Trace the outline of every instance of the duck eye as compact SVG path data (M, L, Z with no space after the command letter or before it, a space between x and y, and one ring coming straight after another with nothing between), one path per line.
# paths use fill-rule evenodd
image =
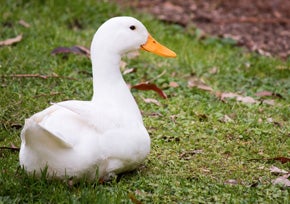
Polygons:
M133 25L131 25L130 28L131 30L135 30L137 28Z

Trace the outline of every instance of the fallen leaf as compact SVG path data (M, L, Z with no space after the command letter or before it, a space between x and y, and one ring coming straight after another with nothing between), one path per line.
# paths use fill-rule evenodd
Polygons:
M5 149L18 152L20 151L20 148L16 147L13 145L11 145L11 147L2 146L1 145L0 150L2 149L3 151Z
M159 96L160 96L164 99L168 98L167 97L167 95L158 87L154 84L148 83L142 83L138 84L130 87L133 89L142 90L152 90L159 94Z
M226 98L234 98L240 95L238 95L238 94L230 92L226 93L228 92L223 92L225 93L219 93L218 97L222 100L224 100Z
M268 118L265 120L269 123L272 123L277 126L279 127L283 127L283 124L280 122L274 121L273 118Z
M236 185L238 184L238 181L234 179L230 179L224 182L225 184Z
M142 204L142 202L137 199L133 193L129 193L128 196L132 202L132 203L137 204Z
M284 175L279 177L272 181L273 184L284 185L282 186L290 187L290 180L288 178L290 175L290 174L286 174Z
M161 106L160 102L155 99L149 98L143 98L142 96L143 101L146 103L152 103L156 105Z
M288 172L284 170L280 169L279 168L275 166L271 166L270 168L270 172L276 174L287 174Z
M6 46L14 44L21 41L22 39L22 34L19 35L14 38L7 39L3 41L0 41L0 46Z
M263 100L262 103L264 104L271 105L275 105L275 101L271 99L272 100Z
M226 123L235 121L227 115L224 115L223 118L220 119L220 121Z
M237 96L237 99L235 100L245 103L253 104L257 102L254 98L247 96L243 97L245 96Z
M204 168L203 168L200 170L206 173L212 172L208 169Z
M283 98L283 96L281 94L273 92L267 91L259 91L261 92L257 92L255 95L259 97L266 97L273 96L279 98Z
M273 94L273 92L267 91L261 91L259 92L258 92L254 95L261 97L268 96L272 96Z
M251 104L259 102L257 101L253 98L248 96L244 96L234 93L230 92L218 93L217 91L216 96L219 98L223 101L225 100L223 99L230 98L236 98L236 100L244 103L248 103Z
M90 49L86 47L78 45L74 46L71 48L78 51L76 52L80 52L80 54L83 54L87 56L88 57L90 57Z
M253 51L256 51L260 54L264 56L271 57L272 56L271 53L266 51L262 49L257 49Z
M196 87L202 90L209 91L213 91L213 89L207 85L203 84L201 84Z
M272 123L273 123L273 118L267 118L267 122Z
M276 158L271 158L266 160L273 160L281 162L282 164L290 162L290 158L284 157L274 157Z
M174 88L179 87L179 84L177 82L173 82L173 81L169 83L169 86Z
M272 158L264 158L254 159L250 159L250 161L257 161L261 160L272 161L273 162L274 161L278 161L282 163L282 164L290 162L290 158L284 157L276 157Z
M23 20L19 20L18 23L24 27L27 28L31 27L30 26L30 24Z
M137 70L134 68L131 68L127 69L123 71L123 75L124 75L135 72Z
M225 38L229 38L234 40L235 41L239 42L242 38L242 36L238 35L234 35L225 33L224 35L223 33L223 37Z
M189 88L196 87L202 90L209 91L213 91L213 90L210 86L206 85L204 81L203 80L196 77L191 77L188 81L188 86Z
M145 116L158 117L162 117L164 116L160 113L156 112L152 112L150 113L143 113L141 114Z
M216 67L212 67L209 71L210 74L216 74L218 72L218 68Z
M73 53L75 54L84 55L89 58L90 56L90 50L87 48L83 46L75 45L77 46L69 47L58 47L52 50L51 53L53 55L67 53Z
M12 123L11 126L11 128L20 129L23 127L22 124L16 123Z

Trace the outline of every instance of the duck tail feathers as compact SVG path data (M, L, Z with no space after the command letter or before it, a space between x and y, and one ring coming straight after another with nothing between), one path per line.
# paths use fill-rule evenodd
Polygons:
M53 146L59 148L72 148L73 146L69 143L64 140L61 136L49 130L48 129L31 118L25 120L25 125L21 133L21 139L24 144L30 146L35 146L35 145L41 148L41 146Z

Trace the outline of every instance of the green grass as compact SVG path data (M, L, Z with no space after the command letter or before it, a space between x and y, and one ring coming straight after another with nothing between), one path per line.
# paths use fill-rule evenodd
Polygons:
M132 91L144 115L144 121L152 140L152 149L149 157L140 168L135 171L120 176L116 179L102 185L83 182L72 185L67 181L48 180L44 178L38 179L28 175L19 168L18 153L7 150L0 150L0 203L130 203L139 201L148 203L290 203L290 189L270 184L277 176L270 173L269 168L273 165L290 172L290 165L261 159L280 156L289 157L290 137L290 59L283 61L273 58L262 57L235 46L228 40L222 40L212 37L201 39L196 35L187 33L178 25L165 24L156 20L151 16L122 9L105 1L39 1L2 1L0 8L0 41L23 33L23 40L16 45L0 47L0 146L20 145L20 132L25 118L49 106L49 102L56 102L70 99L89 100L92 95L91 65L89 60L83 56L71 55L67 57L53 56L49 53L56 47L79 45L89 46L94 32L108 18L119 15L132 15L141 20L156 39L176 51L179 56L175 59L166 59L144 52L136 59L125 59L130 67L137 68L137 72L125 75L125 80L132 85L142 81L151 80L165 91L169 98L165 101L152 92ZM216 91L237 93L259 99L254 94L259 91L270 91L280 93L284 98L274 98L275 105L259 104L245 104L233 100L221 101L211 93L195 88L189 88L187 84L188 78L193 75L199 77ZM61 78L16 78L3 76L19 74L34 74L51 75L55 73L60 76L72 77L77 80ZM144 103L142 97L158 99L162 106ZM230 115L234 122L225 123L220 122L224 115ZM29 23L31 27L25 28L17 23L22 19ZM172 81L177 82L179 87L174 88L167 85ZM237 185L224 184L231 179L237 180ZM217 73L211 75L210 71L214 66L218 69ZM201 150L200 154L192 154L192 150ZM166 71L160 78L155 77ZM268 122L270 117L275 122Z

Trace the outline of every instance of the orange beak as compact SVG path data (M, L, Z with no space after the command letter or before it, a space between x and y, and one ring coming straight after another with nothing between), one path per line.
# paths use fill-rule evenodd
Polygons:
M164 46L159 43L149 34L147 41L145 44L141 45L141 49L145 50L164 57L172 57L172 58L176 57L176 53Z

